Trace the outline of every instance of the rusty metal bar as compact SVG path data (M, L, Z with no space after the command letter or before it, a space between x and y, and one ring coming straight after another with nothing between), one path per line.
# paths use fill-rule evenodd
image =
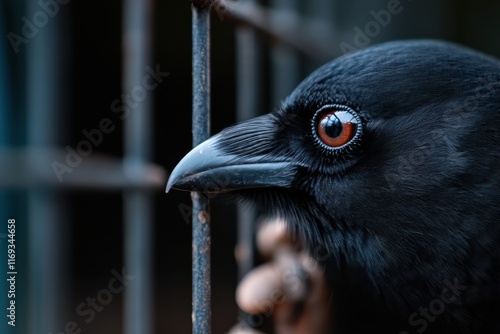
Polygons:
M131 95L136 101L136 107L130 110L124 125L124 172L133 180L141 180L144 167L151 157L152 147L152 110L151 103L153 94L144 87L143 80L146 74L145 69L151 62L151 42L152 0L125 0L123 16L123 90ZM135 189L124 192L124 213L125 233L124 237L125 265L127 269L135 279L125 290L124 317L124 329L126 334L148 334L153 333L152 300L152 250L153 206L152 195L149 191Z
M192 192L193 210L192 232L193 252L192 256L193 274L192 288L193 310L193 334L211 334L211 271L210 262L211 254L210 215L208 199L198 192ZM192 36L193 104L192 117L193 147L208 139L210 127L210 22L211 2L201 0L192 3Z

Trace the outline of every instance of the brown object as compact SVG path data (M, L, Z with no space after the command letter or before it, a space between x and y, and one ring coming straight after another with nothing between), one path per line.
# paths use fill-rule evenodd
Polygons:
M288 236L286 227L283 221L276 220L264 224L260 227L257 236L257 247L270 261L250 271L239 284L236 293L236 300L240 308L244 311L251 314L262 314L267 317L272 317L277 334L319 334L327 332L331 319L330 299L331 293L324 279L322 268L302 249L298 243L293 243ZM241 325L234 327L230 334L237 334L241 333L254 334L259 333Z

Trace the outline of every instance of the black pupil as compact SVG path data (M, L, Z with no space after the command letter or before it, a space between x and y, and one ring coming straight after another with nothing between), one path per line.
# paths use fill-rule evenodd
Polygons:
M330 138L334 138L338 137L341 133L343 129L343 125L341 121L335 114L330 114L332 115L327 116L326 120L323 121L324 127L326 133Z

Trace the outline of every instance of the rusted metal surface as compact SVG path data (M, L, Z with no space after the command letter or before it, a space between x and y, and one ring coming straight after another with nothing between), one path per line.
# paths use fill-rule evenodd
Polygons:
M201 193L193 192L191 197L193 202L192 251L193 278L192 285L193 312L192 317L194 334L211 334L211 271L210 260L211 256L210 213L208 199ZM210 40L209 36L210 28L210 19L211 1L197 1L192 3L192 38L193 46L192 50L193 56L193 104L192 117L193 147L208 139L210 126Z

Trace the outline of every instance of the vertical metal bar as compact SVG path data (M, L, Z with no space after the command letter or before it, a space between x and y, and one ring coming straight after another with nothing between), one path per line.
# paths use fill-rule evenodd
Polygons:
M261 93L260 89L261 73L260 45L257 33L252 28L245 26L240 26L236 32L237 79L237 121L243 121L258 116L261 106ZM238 275L240 279L254 266L254 241L256 213L254 209L243 205L238 205L237 212L238 231L237 242L237 251ZM255 0L240 0L240 2L255 3Z
M312 0L305 3L305 14L324 22L330 22L332 25L335 21L335 6L339 7L340 2L336 0ZM331 45L337 45L340 43L338 38L336 38L333 34L339 32L329 31L318 25L315 30L318 34L322 34L326 44L329 40ZM319 61L316 59L308 58L304 65L304 69L306 73L311 73L324 63L323 61ZM354 7L358 11L364 12L364 9L359 8L361 3L348 2L348 5ZM370 9L368 7L374 6L375 2L366 3L366 12L368 13ZM332 60L333 59L327 59L327 61ZM352 30L351 26L348 28Z
M152 214L153 208L151 198L151 194L139 191L127 191L124 195L125 244L125 264L126 272L135 278L127 287L125 291L124 318L124 323L125 333L130 334L148 334L153 333L152 314L152 289L151 285L152 277L152 270L151 266L152 262Z
M192 192L193 210L193 224L192 228L193 246L192 262L193 268L193 279L192 283L193 291L193 334L211 334L211 282L210 277L211 273L210 260L211 254L210 215L208 199L198 192ZM192 38L193 46L192 50L193 84L193 113L192 117L193 147L208 139L210 127L210 40L210 10L211 4L206 1L199 1L192 4Z
M8 147L11 142L11 124L9 115L12 114L10 99L10 93L9 84L13 77L9 70L7 56L7 43L0 43L0 73L4 73L0 78L0 149ZM7 259L6 235L7 225L7 219L12 218L6 215L13 215L12 206L9 200L9 191L4 189L0 189L0 218L1 220L0 225L1 229L0 234L0 255L2 259ZM5 6L0 5L0 36L6 36L4 28L5 21L4 12ZM5 310L8 306L8 299L3 296L0 300L0 309ZM7 321L3 321L0 325L0 332L4 333L8 333L8 326ZM4 284L8 278L5 269L0 274L0 281Z
M151 34L152 0L124 0L123 34L123 91L134 99L136 107L130 110L124 125L124 147L125 153L124 168L131 178L139 178L145 164L151 158L152 144L151 118L152 114L151 102L152 98L143 85L143 79L147 73L145 69L151 59ZM124 317L124 328L126 334L148 334L153 332L152 317L152 239L153 211L152 194L143 190L129 190L124 192L124 215L125 231L124 237L125 265L126 271L136 278L125 290Z
M9 114L11 112L10 107L9 81L12 77L8 66L7 51L8 51L6 42L0 45L0 72L4 74L0 78L0 148L8 146L10 129ZM4 11L4 6L0 6L0 35L3 36L7 34L4 31L4 25L5 19L3 9Z
M63 246L65 225L61 220L61 210L55 192L49 189L29 189L27 198L29 263L28 261L29 279L28 285L29 307L28 332L34 334L51 332L57 330L61 323L60 318L64 309L63 305L65 292L65 273L64 268L61 264L67 253ZM22 56L21 52L26 52L27 70L27 145L33 149L32 153L34 161L45 161L44 157L35 149L57 145L57 135L60 131L58 124L60 105L59 89L60 85L59 79L66 62L60 56L61 30L60 17L56 16L21 50L17 56ZM36 3L28 0L26 7L28 13L35 13L38 9Z
M273 109L274 108L280 105L284 98L290 94L300 80L300 75L299 71L300 65L300 57L298 53L285 45L279 44L275 44L271 50L272 74L272 96L271 101ZM272 0L272 5L275 9L298 12L298 0Z

